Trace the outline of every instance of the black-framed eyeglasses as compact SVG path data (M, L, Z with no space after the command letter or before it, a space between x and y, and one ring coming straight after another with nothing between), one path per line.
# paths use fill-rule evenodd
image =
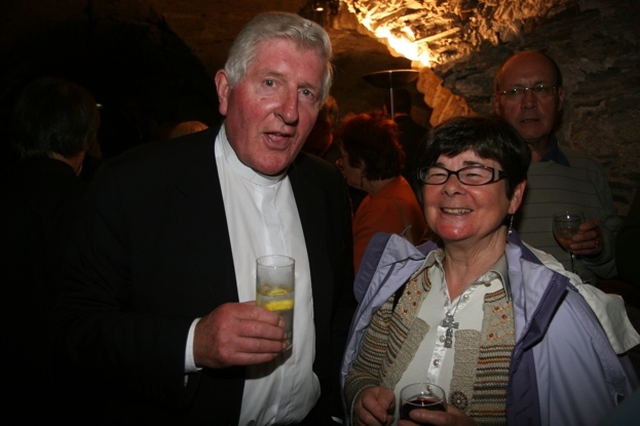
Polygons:
M453 171L440 166L429 166L418 169L418 179L423 183L429 185L441 185L448 181L450 175L455 175L462 184L472 186L480 186L496 182L507 177L505 172L488 166L479 165L465 166L457 171Z
M511 100L521 100L524 96L527 91L530 91L536 98L541 99L548 98L556 92L557 86L553 86L546 84L538 84L531 87L524 87L516 86L508 90L498 91L498 95L502 96L506 99Z

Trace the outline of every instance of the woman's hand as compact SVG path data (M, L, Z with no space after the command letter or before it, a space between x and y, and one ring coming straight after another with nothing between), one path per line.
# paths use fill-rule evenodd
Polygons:
M453 406L448 404L446 412L423 409L415 409L411 411L410 416L415 422L404 420L399 421L398 426L414 426L417 424L427 424L435 426L469 426L478 425L475 421Z
M395 403L395 397L394 392L390 389L382 387L368 388L361 392L356 399L354 406L354 417L356 426L370 426L391 425L394 419Z

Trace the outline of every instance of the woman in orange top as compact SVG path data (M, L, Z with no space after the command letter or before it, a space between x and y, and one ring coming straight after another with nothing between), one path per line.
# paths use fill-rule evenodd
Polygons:
M419 243L424 235L426 226L422 210L410 185L400 174L404 165L405 155L398 140L398 127L394 121L377 111L369 113L353 114L346 116L336 134L342 156L337 162L350 186L364 190L368 193L357 209L353 221L354 243L354 268L358 269L362 255L372 236L377 232L389 232L404 235L414 244Z

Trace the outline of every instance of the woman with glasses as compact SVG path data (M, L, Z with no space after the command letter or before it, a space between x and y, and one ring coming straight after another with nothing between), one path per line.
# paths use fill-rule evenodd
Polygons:
M598 292L564 269L554 258L523 243L510 228L510 219L521 205L531 153L515 129L500 118L457 117L434 128L418 161L424 212L428 227L440 238L416 248L393 236L375 236L365 254L354 286L360 305L353 323L343 364L344 393L351 425L400 425L529 424L588 425L595 424L637 386L637 378L627 357L621 354L637 343L639 337L630 325L621 300ZM434 383L443 388L447 396L447 411L412 410L409 419L398 423L400 405L397 398L402 388L414 382ZM588 300L595 295L618 305L604 314L599 303Z
M336 164L342 171L348 184L367 193L355 212L353 223L354 249L354 271L358 269L361 258L372 236L377 232L385 232L401 234L414 244L419 244L425 232L425 221L415 194L407 180L401 176L405 155L398 139L398 125L379 111L369 113L353 114L346 116L336 134L341 155Z

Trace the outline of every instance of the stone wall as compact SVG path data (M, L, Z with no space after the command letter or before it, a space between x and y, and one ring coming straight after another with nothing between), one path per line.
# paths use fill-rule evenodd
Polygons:
M527 49L543 50L557 61L563 73L564 83L567 93L560 136L563 143L588 153L600 162L607 172L619 213L625 216L628 205L640 184L640 31L637 19L640 2L604 0L583 3L579 11L559 16L553 20L535 28L514 41L496 46L487 46L478 53L448 69L434 70L442 79L443 85L464 98L473 110L482 113L490 112L492 80L499 64L515 51Z

